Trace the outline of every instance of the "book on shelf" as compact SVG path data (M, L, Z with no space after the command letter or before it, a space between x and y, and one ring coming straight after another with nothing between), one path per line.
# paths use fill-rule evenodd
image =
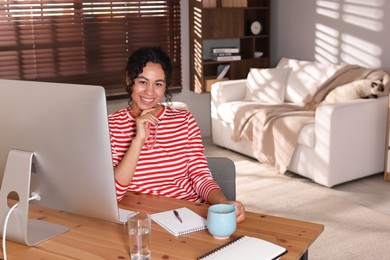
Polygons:
M211 48L211 50L212 55L213 54L222 53L239 53L240 51L239 47L215 47Z
M199 260L214 259L214 260L237 259L248 259L265 260L278 259L283 255L287 253L287 249L283 247L268 241L259 238L247 236L239 236L231 241L197 258Z
M235 7L235 0L221 0L221 6L224 7Z
M247 7L248 5L247 0L234 0L234 7Z
M248 5L247 0L221 0L221 7L247 7Z
M203 7L208 8L213 8L217 7L217 0L203 0Z
M212 56L211 59L215 61L234 61L241 60L241 55L231 55L229 56Z
M225 52L227 53L212 53L211 56L220 57L224 56L228 56L239 55L239 53L229 53Z

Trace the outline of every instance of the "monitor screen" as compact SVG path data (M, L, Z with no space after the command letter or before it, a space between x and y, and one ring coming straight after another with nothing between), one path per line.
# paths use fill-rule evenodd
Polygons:
M33 153L33 161L30 187L29 192L37 192L42 200L32 202L51 208L110 221L118 221L118 207L116 196L108 123L105 90L99 86L8 80L0 80L0 180L2 180L10 151L25 151ZM14 174L10 174L8 183L15 182L21 183L15 189L22 189L15 193L23 193L26 188L20 187L26 181L23 174L20 180L15 180ZM12 160L17 167L23 163L16 155ZM2 192L8 189L4 179L1 184Z

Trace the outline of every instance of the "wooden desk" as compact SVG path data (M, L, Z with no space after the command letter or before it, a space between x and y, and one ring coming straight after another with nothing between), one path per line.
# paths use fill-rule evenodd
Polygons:
M126 226L106 221L76 215L45 208L30 204L30 216L48 221L70 226L70 231L52 239L42 243L35 247L29 247L16 243L7 241L7 254L9 260L22 259L115 259L129 259L128 250L128 238ZM288 249L288 254L284 255L281 259L298 259L302 257L311 245L324 229L323 225L250 212L246 212L246 221L238 224L237 230L230 239L240 235L247 235L261 238L278 244ZM228 241L215 239L205 230L177 237L172 235L157 224L153 222L152 227L152 259L194 259ZM125 197L120 203L120 207L136 211L145 211L153 213L185 206L206 218L208 205L180 200L132 193L128 192Z

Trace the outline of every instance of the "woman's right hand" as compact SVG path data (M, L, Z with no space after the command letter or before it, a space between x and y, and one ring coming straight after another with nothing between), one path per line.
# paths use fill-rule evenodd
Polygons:
M140 115L135 119L136 125L136 134L135 138L142 140L142 142L145 142L148 138L150 134L150 126L153 125L157 125L159 121L159 119L151 113L151 112L155 110L155 108L150 108L152 109L143 110Z

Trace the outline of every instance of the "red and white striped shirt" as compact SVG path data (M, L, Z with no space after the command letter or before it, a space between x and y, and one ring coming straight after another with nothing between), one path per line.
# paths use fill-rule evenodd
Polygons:
M201 137L200 130L194 118L190 112L169 107L164 106L162 112L157 116L160 120L155 137L155 143L153 148L143 145L133 179L129 185L123 185L116 181L117 199L121 200L127 190L150 194L176 198L181 199L198 202L205 202L211 190L216 188L220 189L217 183L213 180L204 155L204 148ZM115 167L119 164L136 134L135 118L127 109L123 109L109 115L109 123L113 160L113 166ZM149 139L154 140L153 134L150 134Z

